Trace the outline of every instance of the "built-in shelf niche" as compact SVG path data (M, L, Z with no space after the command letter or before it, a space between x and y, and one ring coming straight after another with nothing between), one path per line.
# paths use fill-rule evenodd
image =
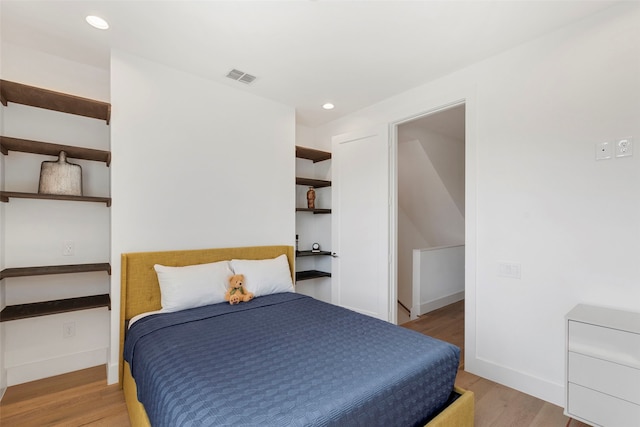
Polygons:
M19 104L102 120L108 125L110 120L111 107L109 103L85 98L0 79L0 102L6 107L11 103ZM6 306L0 313L0 322L101 307L110 307L110 296L105 294L12 305ZM107 151L4 136L0 136L0 153L8 156L11 151L35 154L58 156L64 150L69 158L103 162L110 167L111 153ZM111 267L109 263L84 264L6 268L0 272L0 279L34 276L96 272L104 271L110 275ZM111 204L111 197L76 196L7 191L0 191L0 201L7 203L13 198L25 199L55 200L105 203L108 208Z

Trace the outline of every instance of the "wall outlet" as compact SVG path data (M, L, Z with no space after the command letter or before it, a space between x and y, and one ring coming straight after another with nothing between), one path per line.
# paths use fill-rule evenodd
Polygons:
M75 322L67 322L63 324L63 338L70 338L75 336L76 331L76 327Z
M62 255L65 256L73 256L75 253L75 245L73 241L65 241L64 243L63 241L62 251Z
M621 157L632 156L633 152L633 139L630 137L626 138L622 138L616 141L615 143L616 157Z

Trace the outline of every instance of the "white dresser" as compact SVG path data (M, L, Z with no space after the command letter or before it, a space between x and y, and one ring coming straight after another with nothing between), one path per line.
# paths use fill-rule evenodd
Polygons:
M640 427L640 314L596 306L578 305L566 315L567 350L566 355L566 394L565 415L594 426L615 427Z

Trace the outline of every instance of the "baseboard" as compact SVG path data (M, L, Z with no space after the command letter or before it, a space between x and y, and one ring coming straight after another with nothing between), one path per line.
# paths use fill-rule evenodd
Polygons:
M32 381L96 366L106 364L107 360L107 348L99 349L76 353L54 358L42 360L11 367L7 367L6 371L7 375L7 385L10 386Z
M467 352L465 355L465 370L471 373L546 401L564 408L564 386L560 384L544 379L494 363L485 359L474 358Z
M1 401L5 393L7 388L6 383L6 376L7 378L6 369L5 370L3 366L0 365L0 401ZM0 364L3 364L4 364L2 359L0 359Z
M439 298L438 299L422 303L417 307L417 316L419 316L435 310L446 306L464 299L465 294L464 290L456 293ZM415 305L411 311L412 316L414 315Z
M119 366L116 362L116 364L111 363L107 365L107 383L110 385L115 384L119 382Z

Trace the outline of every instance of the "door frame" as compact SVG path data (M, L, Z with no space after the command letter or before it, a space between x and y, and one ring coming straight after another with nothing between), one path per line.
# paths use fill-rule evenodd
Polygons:
M389 287L390 309L389 318L392 323L397 324L397 306L398 284L397 280L398 268L398 155L398 127L403 124L450 109L457 106L465 105L465 212L467 212L467 206L468 164L468 157L469 153L467 141L468 125L468 99L462 98L433 108L389 123L389 186L390 199L389 204L389 246L391 262L389 268ZM467 240L469 236L467 229L467 217L465 213L465 273L470 272L467 266ZM465 274L465 299L467 298L468 282ZM465 308L465 320L467 313L467 309Z

